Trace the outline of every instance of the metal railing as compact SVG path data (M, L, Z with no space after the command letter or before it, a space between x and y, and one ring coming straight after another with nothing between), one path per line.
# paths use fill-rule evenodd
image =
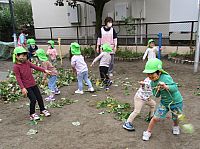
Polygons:
M118 37L118 45L146 45L149 38L153 38L157 44L158 40L158 33L162 32L163 44L164 45L194 46L195 45L197 26L197 21L181 21L177 22L165 22L147 23L129 24L125 24L121 23L112 25L117 33ZM47 42L47 40L52 39L57 40L59 36L62 40L62 44L69 44L75 40L81 44L87 44L85 45L92 44L90 45L96 44L96 38L97 40L95 29L95 25L81 26L76 26L54 27L47 27L35 28L28 31L33 34L30 35L34 37L34 32L38 43L42 44Z

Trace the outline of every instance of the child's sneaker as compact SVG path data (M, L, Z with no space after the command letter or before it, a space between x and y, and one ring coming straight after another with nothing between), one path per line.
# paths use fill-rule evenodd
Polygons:
M179 135L180 134L180 130L179 126L173 126L173 127L172 131L174 135Z
M83 91L80 91L79 89L74 92L77 94L83 94Z
M52 116L51 115L47 110L43 110L42 112L41 110L41 115L44 115L46 117Z
M110 88L109 87L105 87L105 90L108 91L109 91Z
M89 90L87 91L94 92L94 88L92 87L87 89Z
M148 141L150 139L151 135L151 133L147 131L144 131L143 134L143 138L142 138L144 141Z
M111 81L109 81L108 84L108 86L111 86L113 82Z
M126 122L123 124L123 128L130 131L134 131L135 129L131 123L130 122Z
M61 94L60 93L60 91L59 90L55 90L54 94L57 95Z
M35 113L31 115L30 116L30 120L39 120L41 118Z
M113 73L110 73L109 76L112 77L113 77Z
M51 95L47 97L44 99L47 101L54 101L55 99L53 95Z

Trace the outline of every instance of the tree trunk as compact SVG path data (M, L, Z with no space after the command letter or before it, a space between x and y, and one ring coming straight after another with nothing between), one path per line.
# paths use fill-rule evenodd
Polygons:
M96 5L95 9L96 15L96 26L95 30L96 36L96 38L98 34L99 36L101 25L102 27L102 16L103 10L105 3L104 3L100 5Z

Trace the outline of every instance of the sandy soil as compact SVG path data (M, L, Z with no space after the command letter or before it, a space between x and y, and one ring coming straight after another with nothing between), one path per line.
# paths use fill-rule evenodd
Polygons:
M135 119L134 125L136 128L136 132L128 132L122 128L122 122L114 119L112 114L99 115L98 113L102 111L101 109L96 109L96 102L105 99L108 95L122 102L129 102L133 106L132 100L138 86L137 81L141 80L146 76L140 72L142 72L145 63L140 61L137 62L116 62L113 80L119 78L122 80L128 77L133 84L133 88L131 91L129 96L124 95L124 91L121 86L117 87L113 86L107 94L104 90L93 93L98 96L93 97L91 93L86 93L83 95L75 95L76 85L75 81L69 86L61 88L61 95L57 96L57 100L64 97L74 100L78 100L78 102L70 105L67 105L62 108L53 108L49 109L53 115L45 119L34 126L30 125L28 117L29 109L26 103L28 103L28 99L23 99L15 103L7 104L0 103L0 119L3 119L0 123L0 149L70 149L148 149L200 149L200 116L200 111L199 107L200 103L200 97L194 95L194 92L200 84L200 74L193 74L193 66L191 65L174 64L164 60L164 68L169 72L176 82L177 82L181 85L180 90L184 98L184 112L194 126L195 130L194 134L185 134L183 133L179 136L173 136L171 132L171 121L167 119L158 123L155 128L151 140L147 142L142 141L142 134L149 124L144 121L145 114L146 116L148 109L145 105L139 117ZM4 71L11 68L10 62L1 62L0 70ZM30 136L26 135L27 131L32 128L38 130L38 134ZM91 69L92 72L98 76L98 67L96 67ZM78 121L80 122L80 126L73 126L71 122ZM69 61L64 66L69 68ZM158 104L159 99L156 99Z

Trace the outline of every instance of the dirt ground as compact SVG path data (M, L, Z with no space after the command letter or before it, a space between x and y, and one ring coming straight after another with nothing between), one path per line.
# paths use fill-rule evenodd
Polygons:
M0 103L0 119L3 119L0 123L0 149L83 149L161 149L200 149L200 107L200 96L195 96L194 92L200 84L200 73L196 74L193 74L193 66L189 65L175 64L164 60L164 68L169 72L176 82L177 82L181 85L180 90L184 98L184 112L195 128L195 132L191 134L187 134L183 133L178 136L174 136L171 132L171 120L167 119L158 123L155 127L150 141L146 142L142 141L142 133L147 127L148 123L144 121L146 115L149 107L144 107L140 115L141 117L135 119L134 124L136 128L136 132L128 132L122 128L122 122L114 119L112 114L106 113L102 115L98 114L103 109L96 109L96 102L105 99L110 96L122 102L129 102L133 106L132 100L138 86L137 81L141 80L146 76L140 72L142 72L145 63L141 61L135 62L116 62L113 80L129 78L128 80L133 83L133 88L130 95L126 96L121 86L115 87L113 85L107 94L104 90L93 93L86 93L83 95L75 95L74 92L76 89L76 83L74 82L69 86L61 88L61 95L57 96L56 100L59 100L62 96L74 100L78 100L78 102L70 105L67 105L62 108L53 108L49 109L53 116L44 119L44 120L33 126L29 124L28 113L29 115L29 108L25 105L28 103L28 99L23 99L15 103L7 104ZM0 70L4 71L11 68L8 62L0 62ZM39 130L37 134L29 136L25 133L31 128ZM94 74L98 75L98 68L96 64L96 67L91 69ZM80 126L75 126L71 124L75 121L80 121ZM66 63L65 67L69 68L69 62L64 62ZM94 94L98 95L96 97L92 96ZM159 99L156 99L158 104Z

